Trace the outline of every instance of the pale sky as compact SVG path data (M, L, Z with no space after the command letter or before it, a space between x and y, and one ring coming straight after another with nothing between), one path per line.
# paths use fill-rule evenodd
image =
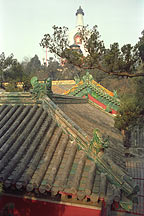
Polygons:
M13 53L15 58L16 58L21 62L25 57L32 58L36 53L42 62L42 57L45 57L45 50L39 46L39 44L44 34L52 32L52 25L61 26L67 26L71 30L75 28L76 20L76 16L75 14L80 5L85 13L84 20L84 24L91 26L98 25L98 29L100 33L102 41L103 39L107 48L108 46L114 42L118 42L121 46L128 43L135 45L141 35L141 33L144 28L144 0L0 0L0 53L4 51L7 56Z

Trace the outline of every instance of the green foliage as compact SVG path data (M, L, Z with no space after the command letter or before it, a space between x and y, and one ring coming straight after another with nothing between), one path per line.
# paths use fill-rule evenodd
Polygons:
M115 44L110 45L110 49L106 50L106 53L104 57L104 63L107 67L109 71L114 72L119 72L119 73L124 71L129 73L133 73L136 69L137 64L136 64L138 60L138 57L136 52L133 51L136 49L129 44L125 45L120 49L118 43L113 43Z
M4 75L4 79L8 81L14 80L17 81L22 81L23 71L22 65L18 62L15 60L15 61L11 66L11 67L6 70L5 69Z
M14 57L12 53L11 55L7 57L6 58L4 53L3 51L0 55L0 76L2 81L4 81L4 74L5 70L12 66L14 64L15 64L16 59L12 58Z
M112 79L112 76L109 76L109 75L105 73L100 70L96 69L92 69L91 72L92 75L95 81L99 83L100 82L106 78L107 80L107 78Z
M114 71L119 71L122 59L121 59L120 55L119 44L117 43L113 43L115 44L110 45L110 49L108 49L107 48L106 53L104 57L104 62L107 67L108 65L108 69L113 72Z
M139 111L140 115L144 115L144 102L143 98L144 94L144 77L140 77L136 79L136 91L135 95L136 101L136 105L139 109Z
M137 124L143 122L144 116L144 102L143 98L144 92L144 77L138 77L131 80L123 80L123 82L126 81L126 87L124 93L122 90L121 93L121 97L120 99L121 103L120 107L118 111L118 114L115 119L115 127L121 130L122 129L123 129L127 130L129 126L132 126ZM143 69L143 66L142 65L139 69L140 73ZM132 82L127 82L130 81Z
M26 74L23 74L22 80L23 84L23 90L25 91L29 91L30 90L32 86L30 82L31 76L27 76Z
M134 83L135 81L135 86L136 88L135 93L131 94L126 94L125 96L121 97L121 103L120 107L118 111L118 114L115 119L115 127L121 130L122 129L123 129L127 130L129 126L134 125L135 125L139 122L143 121L144 115L144 102L143 98L144 92L144 77L138 77L140 78L135 78Z
M127 95L122 98L121 99L121 103L120 107L118 111L118 115L115 118L115 127L119 129L119 130L126 129L124 130L128 129L128 126L136 123L137 119L139 115L139 109L136 105L136 101L134 96L128 95Z
M12 58L14 57L12 53L10 56L6 57L5 56L4 52L3 51L0 55L0 70L3 70L7 68L15 62L15 59Z
M83 54L78 52L75 50L69 49L71 48L67 48L62 52L61 56L62 58L66 58L66 60L67 60L69 64L74 64L78 66L82 64L83 64Z
M54 25L53 28L52 26L54 32L52 36L49 34L45 34L42 40L41 39L40 47L41 45L44 49L44 47L48 47L47 48L50 53L53 53L60 57L61 57L61 56L63 52L66 48L69 48L69 41L67 36L68 34L68 28L64 26L65 27L58 27Z
M137 70L137 65L139 58L138 54L137 56L136 48L131 46L131 44L126 44L128 45L124 45L121 49L123 61L122 62L122 70L131 73L135 72L136 68Z
M141 59L141 60L144 64L144 29L141 33L142 35L139 39L138 43L136 45L136 49L138 50L138 54Z
M88 25L78 32L80 35L84 45L87 55L85 56L78 52L69 48L68 37L67 31L69 30L65 27L59 27L53 26L54 33L51 35L46 33L41 41L40 46L45 47L52 53L53 53L59 57L66 59L68 63L69 63L84 69L96 69L104 72L111 75L125 76L129 77L140 76L144 76L144 72L139 74L137 72L138 67L141 63L140 58L143 59L143 49L144 41L142 36L136 46L131 46L131 44L125 44L120 50L118 42L111 44L109 49L106 49L104 43L100 38L100 35L97 29L97 26L95 26L91 29L88 29Z
M53 80L57 80L59 78L60 80L60 73L58 69L60 68L60 66L58 62L59 61L54 60L56 59L50 58L49 58L48 62L47 73L47 77L51 78Z
M66 80L66 79L70 80L74 79L75 75L77 78L77 76L81 78L85 73L85 71L81 69L80 69L77 67L71 64L65 63L65 65L63 67L61 72L59 74L58 72L58 76L57 79Z
M34 56L34 57L30 59L30 60L27 64L25 68L25 74L31 75L35 75L33 74L40 70L41 66L41 63L37 55Z

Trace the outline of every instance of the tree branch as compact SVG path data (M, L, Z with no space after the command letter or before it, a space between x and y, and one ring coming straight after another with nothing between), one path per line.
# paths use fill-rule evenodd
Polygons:
M101 71L110 75L125 76L130 78L135 77L137 77L144 76L144 73L137 73L131 74L127 72L123 71L124 72L119 72L107 71L100 66L84 67L86 66L76 64L74 63L69 63L72 64L77 67L84 69L90 69L90 70L92 69L96 69L101 70Z

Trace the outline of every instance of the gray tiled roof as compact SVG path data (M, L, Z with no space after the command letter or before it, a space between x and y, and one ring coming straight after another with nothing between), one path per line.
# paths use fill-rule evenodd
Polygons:
M47 112L43 108L36 105L34 106L18 106L4 105L0 107L0 115L1 119L0 128L0 156L1 160L0 167L0 180L3 181L6 187L10 187L15 184L17 189L20 190L25 186L27 191L37 190L38 189L41 194L52 189L56 193L59 191L65 191L68 193L76 193L80 199L85 197L85 195L96 194L98 199L99 194L102 194L100 190L101 179L101 175L93 162L89 161L83 151L78 151L77 145L75 140L72 141L68 135L63 132L63 131Z
M91 139L93 135L93 129L98 128L103 135L108 136L109 136L110 141L110 145L107 151L115 163L124 168L125 166L125 159L124 157L125 149L123 145L123 142L121 133L115 128L114 127L114 118L110 115L96 108L90 104L86 103L88 104L58 104L58 105L63 111L65 113L81 128L87 133L90 138Z
M90 203L96 203L98 199L102 199L106 197L110 197L110 199L114 199L118 192L120 198L121 191L118 188L117 193L115 193L116 189L109 180L108 176L109 174L101 172L95 163L89 159L84 151L78 149L79 142L84 142L84 140L89 140L85 132L61 111L49 98L44 100L50 101L46 108L44 105L3 105L0 108L0 179L3 183L6 191L9 191L13 189L13 191L23 193L24 191L31 192L35 192L35 195L40 195L44 196L51 191L51 196L59 194L63 195L66 194L70 195L71 197L75 196L79 201L86 200ZM114 148L115 154L107 154L117 165L121 166L122 171L125 168L123 158L123 151L119 150L119 154L116 154L116 148ZM111 164L111 161L106 159L103 159L111 169L115 168L114 164ZM49 106L53 106L55 110L52 112ZM67 127L62 125L68 120ZM57 112L63 114L58 118ZM117 163L117 159L122 163Z

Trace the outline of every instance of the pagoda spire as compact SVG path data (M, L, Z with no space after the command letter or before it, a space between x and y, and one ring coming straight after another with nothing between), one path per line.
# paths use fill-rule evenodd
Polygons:
M84 22L83 18L84 14L83 10L80 5L79 8L76 13L77 18L76 21L76 27L80 27L79 28L84 26Z

